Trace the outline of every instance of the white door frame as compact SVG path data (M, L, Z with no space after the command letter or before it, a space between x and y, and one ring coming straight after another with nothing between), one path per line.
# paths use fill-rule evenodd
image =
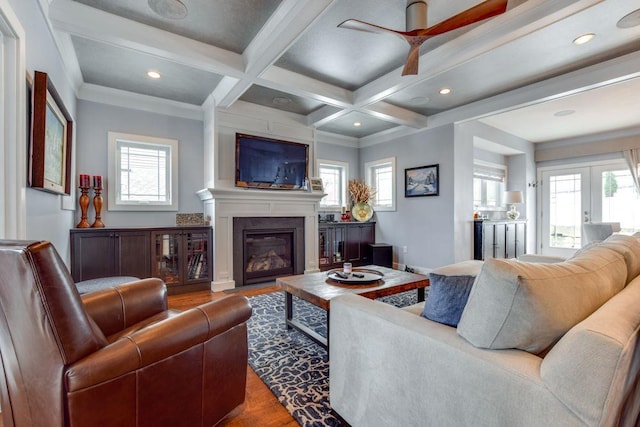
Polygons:
M0 179L0 192L3 196L0 202L0 238L11 239L24 239L26 235L26 183L27 175L26 88L25 43L25 33L17 17L10 6L7 0L0 0L0 83L3 96L0 102L0 126L3 130L0 134L0 163L4 171Z

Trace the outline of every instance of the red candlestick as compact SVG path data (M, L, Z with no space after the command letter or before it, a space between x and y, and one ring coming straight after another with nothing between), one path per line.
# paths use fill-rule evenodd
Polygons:
M98 175L94 175L93 178L93 187L96 188L102 188L102 176Z

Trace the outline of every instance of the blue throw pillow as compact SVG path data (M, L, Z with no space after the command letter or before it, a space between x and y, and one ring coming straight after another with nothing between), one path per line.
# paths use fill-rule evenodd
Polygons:
M470 291L477 276L483 264L483 261L465 261L460 263L454 264L437 269L430 273L430 283L428 297L422 315L428 319L451 326L456 327L459 321L468 299Z

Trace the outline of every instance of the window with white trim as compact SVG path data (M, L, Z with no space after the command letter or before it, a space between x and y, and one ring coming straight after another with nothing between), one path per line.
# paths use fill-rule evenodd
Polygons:
M506 182L507 170L506 166L478 160L474 160L474 167L473 177L474 205L475 209L484 210L504 210L505 206L503 201L506 188Z
M320 204L321 209L338 210L342 207L346 207L348 203L347 193L348 163L330 160L322 160L318 159L318 175L323 180L324 191L327 195L321 199Z
M128 134L109 132L108 206L108 210L134 210L161 211L178 210L178 140Z
M366 175L365 182L375 193L373 199L370 203L376 211L396 211L396 161L395 157L387 158L365 163L365 169Z

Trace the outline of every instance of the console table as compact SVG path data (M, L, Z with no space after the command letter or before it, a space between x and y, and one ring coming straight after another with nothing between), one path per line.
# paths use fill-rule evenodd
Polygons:
M170 294L210 289L212 278L212 230L210 226L181 226L173 227L99 228L70 229L71 249L71 273L75 282L114 276L132 276L141 278L156 277L164 281Z

